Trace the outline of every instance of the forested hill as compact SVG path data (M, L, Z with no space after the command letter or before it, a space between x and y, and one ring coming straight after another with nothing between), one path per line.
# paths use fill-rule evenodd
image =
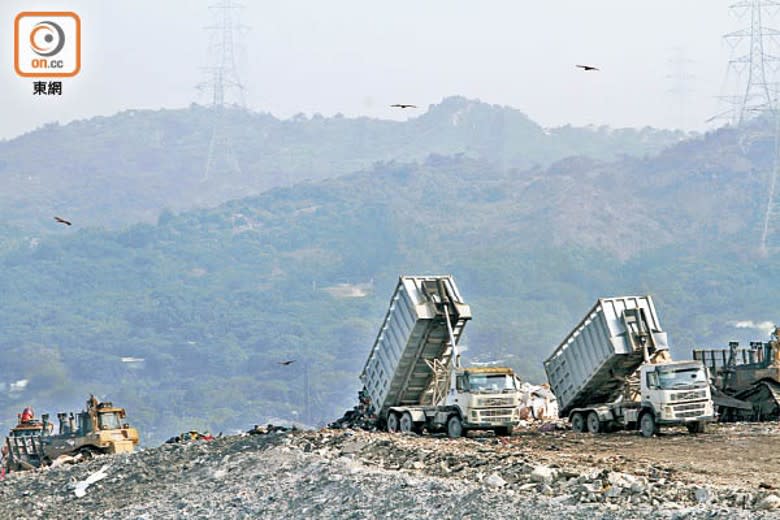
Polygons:
M601 159L630 155L652 154L683 138L683 133L655 130L563 127L545 130L518 110L452 96L405 122L362 118L299 116L284 121L265 113L231 110L225 111L213 152L211 172L206 173L207 155L216 117L211 110L195 105L181 110L129 110L110 117L97 117L63 125L51 124L14 139L0 142L0 175L4 181L0 196L0 219L27 229L52 229L51 214L63 214L88 225L118 228L137 221L153 222L162 209L180 210L208 206L306 180L328 178L370 167L375 161L415 161L432 154L461 155L488 161L503 169L543 166L567 156L580 155Z
M453 273L475 316L465 331L468 360L502 359L531 380L543 380L541 361L599 296L652 293L677 357L687 357L697 344L723 345L730 339L761 339L759 332L733 328L735 320L778 320L776 300L780 283L775 234L767 257L757 253L773 141L757 130L749 135L726 129L671 147L654 158L624 158L615 162L573 158L542 167L510 171L485 160L435 155L420 163L385 162L354 174L272 190L210 209L161 213L156 223L130 225L116 232L77 225L60 236L7 229L0 236L0 316L3 362L0 366L0 425L5 430L19 407L29 403L47 411L79 406L90 391L126 406L149 440L160 440L184 428L236 429L271 417L305 418L305 378L311 386L309 409L313 423L332 419L353 403L361 369L399 274ZM276 363L284 358L298 361L287 368Z

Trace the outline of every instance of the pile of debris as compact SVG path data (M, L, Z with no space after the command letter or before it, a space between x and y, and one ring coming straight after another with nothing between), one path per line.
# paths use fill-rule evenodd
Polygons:
M171 444L130 454L100 456L83 464L16 473L0 482L0 518L74 517L129 518L191 517L204 518L286 518L295 517L341 518L422 517L456 518L519 517L641 519L755 518L760 511L780 511L780 497L769 485L746 488L739 477L718 485L681 479L679 473L662 464L642 462L626 465L625 459L594 459L592 464L574 457L602 445L604 436L578 436L574 439L565 433L530 433L508 439L489 436L457 440L345 430L301 431L271 426L253 428L254 433L220 438L211 442ZM762 477L771 482L776 474L770 467ZM643 453L652 448L650 442L643 443ZM625 444L633 435L618 439ZM691 438L680 434L680 443Z
M272 433L285 433L298 431L295 425L289 426L276 425L270 424L265 425L267 426L254 425L252 429L248 430L246 433L250 435L266 435Z
M767 485L751 490L679 481L674 478L674 472L659 466L649 466L641 476L616 470L609 467L584 467L562 463L558 460L543 464L533 452L522 448L522 439L516 437L509 443L506 438L485 437L452 441L443 439L383 434L371 434L350 431L341 433L321 433L316 437L294 437L289 440L306 451L314 451L332 459L347 457L358 460L364 465L385 470L421 473L431 477L460 479L480 483L487 488L511 490L510 495L523 494L548 497L553 504L575 506L585 504L602 504L609 512L630 508L661 508L667 511L684 511L708 507L732 510L732 515L741 510L780 510L780 498Z
M190 431L182 433L176 436L172 437L165 441L167 444L184 443L202 441L206 441L206 442L214 440L216 438L208 432L200 432L196 430L190 430ZM218 436L221 436L221 432Z
M557 420L558 416L558 410L557 401L548 384L536 385L525 382L519 385L522 400L519 411L520 420L528 422L537 421Z
M327 428L336 429L345 429L349 428L370 431L375 431L378 429L377 424L377 418L372 409L371 400L366 390L364 389L358 392L358 404L350 410L347 410L342 417L329 424Z

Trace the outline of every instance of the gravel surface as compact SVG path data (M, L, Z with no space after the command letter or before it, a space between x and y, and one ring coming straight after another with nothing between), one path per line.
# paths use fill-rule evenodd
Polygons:
M489 436L457 440L344 430L312 432L274 432L263 435L244 435L185 445L166 445L127 455L98 457L86 463L12 474L0 483L0 518L7 518L306 518L592 518L617 519L780 518L780 492L773 489L778 469L772 464L752 481L736 474L733 483L724 478L734 460L702 482L697 469L718 465L708 459L710 439L717 454L718 443L755 437L760 441L775 437L753 425L726 426L709 437L678 434L646 440L630 434L576 436L570 432L524 432L507 440ZM687 445L687 455L673 462L654 462L654 453L676 444ZM732 446L732 453L744 450L746 446ZM621 452L619 442L629 443Z

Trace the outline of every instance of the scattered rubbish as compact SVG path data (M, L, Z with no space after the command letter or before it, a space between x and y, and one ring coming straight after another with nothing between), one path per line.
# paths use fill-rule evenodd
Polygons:
M276 433L280 432L285 433L289 432L298 431L298 429L294 426L284 426L269 424L265 426L256 425L255 424L253 428L246 432L251 435L264 435L272 433Z
M357 428L369 431L377 431L377 418L371 409L371 400L368 394L365 390L358 391L358 404L351 410L347 410L342 417L329 424L328 427L338 429Z
M58 457L51 463L50 467L54 468L64 464L74 464L79 462L84 459L83 454L79 453L78 455L72 456L67 454L63 454Z
M519 385L521 396L521 402L519 411L520 419L527 421L543 421L558 418L558 410L557 401L548 384L536 385L525 382Z
M195 430L190 430L190 431L182 433L176 436L172 437L165 441L166 444L183 443L201 441L211 441L216 438L208 432L202 433Z
M84 480L80 481L75 484L74 493L76 497L80 498L86 495L86 490L93 484L101 480L102 480L108 476L107 471L110 467L110 465L103 465L101 469L95 472L90 475Z

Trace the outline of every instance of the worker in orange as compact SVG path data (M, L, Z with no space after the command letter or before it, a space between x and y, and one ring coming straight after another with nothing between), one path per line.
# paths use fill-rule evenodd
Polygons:
M20 423L26 423L31 422L34 418L34 412L32 408L30 407L26 407L23 411L20 417Z

